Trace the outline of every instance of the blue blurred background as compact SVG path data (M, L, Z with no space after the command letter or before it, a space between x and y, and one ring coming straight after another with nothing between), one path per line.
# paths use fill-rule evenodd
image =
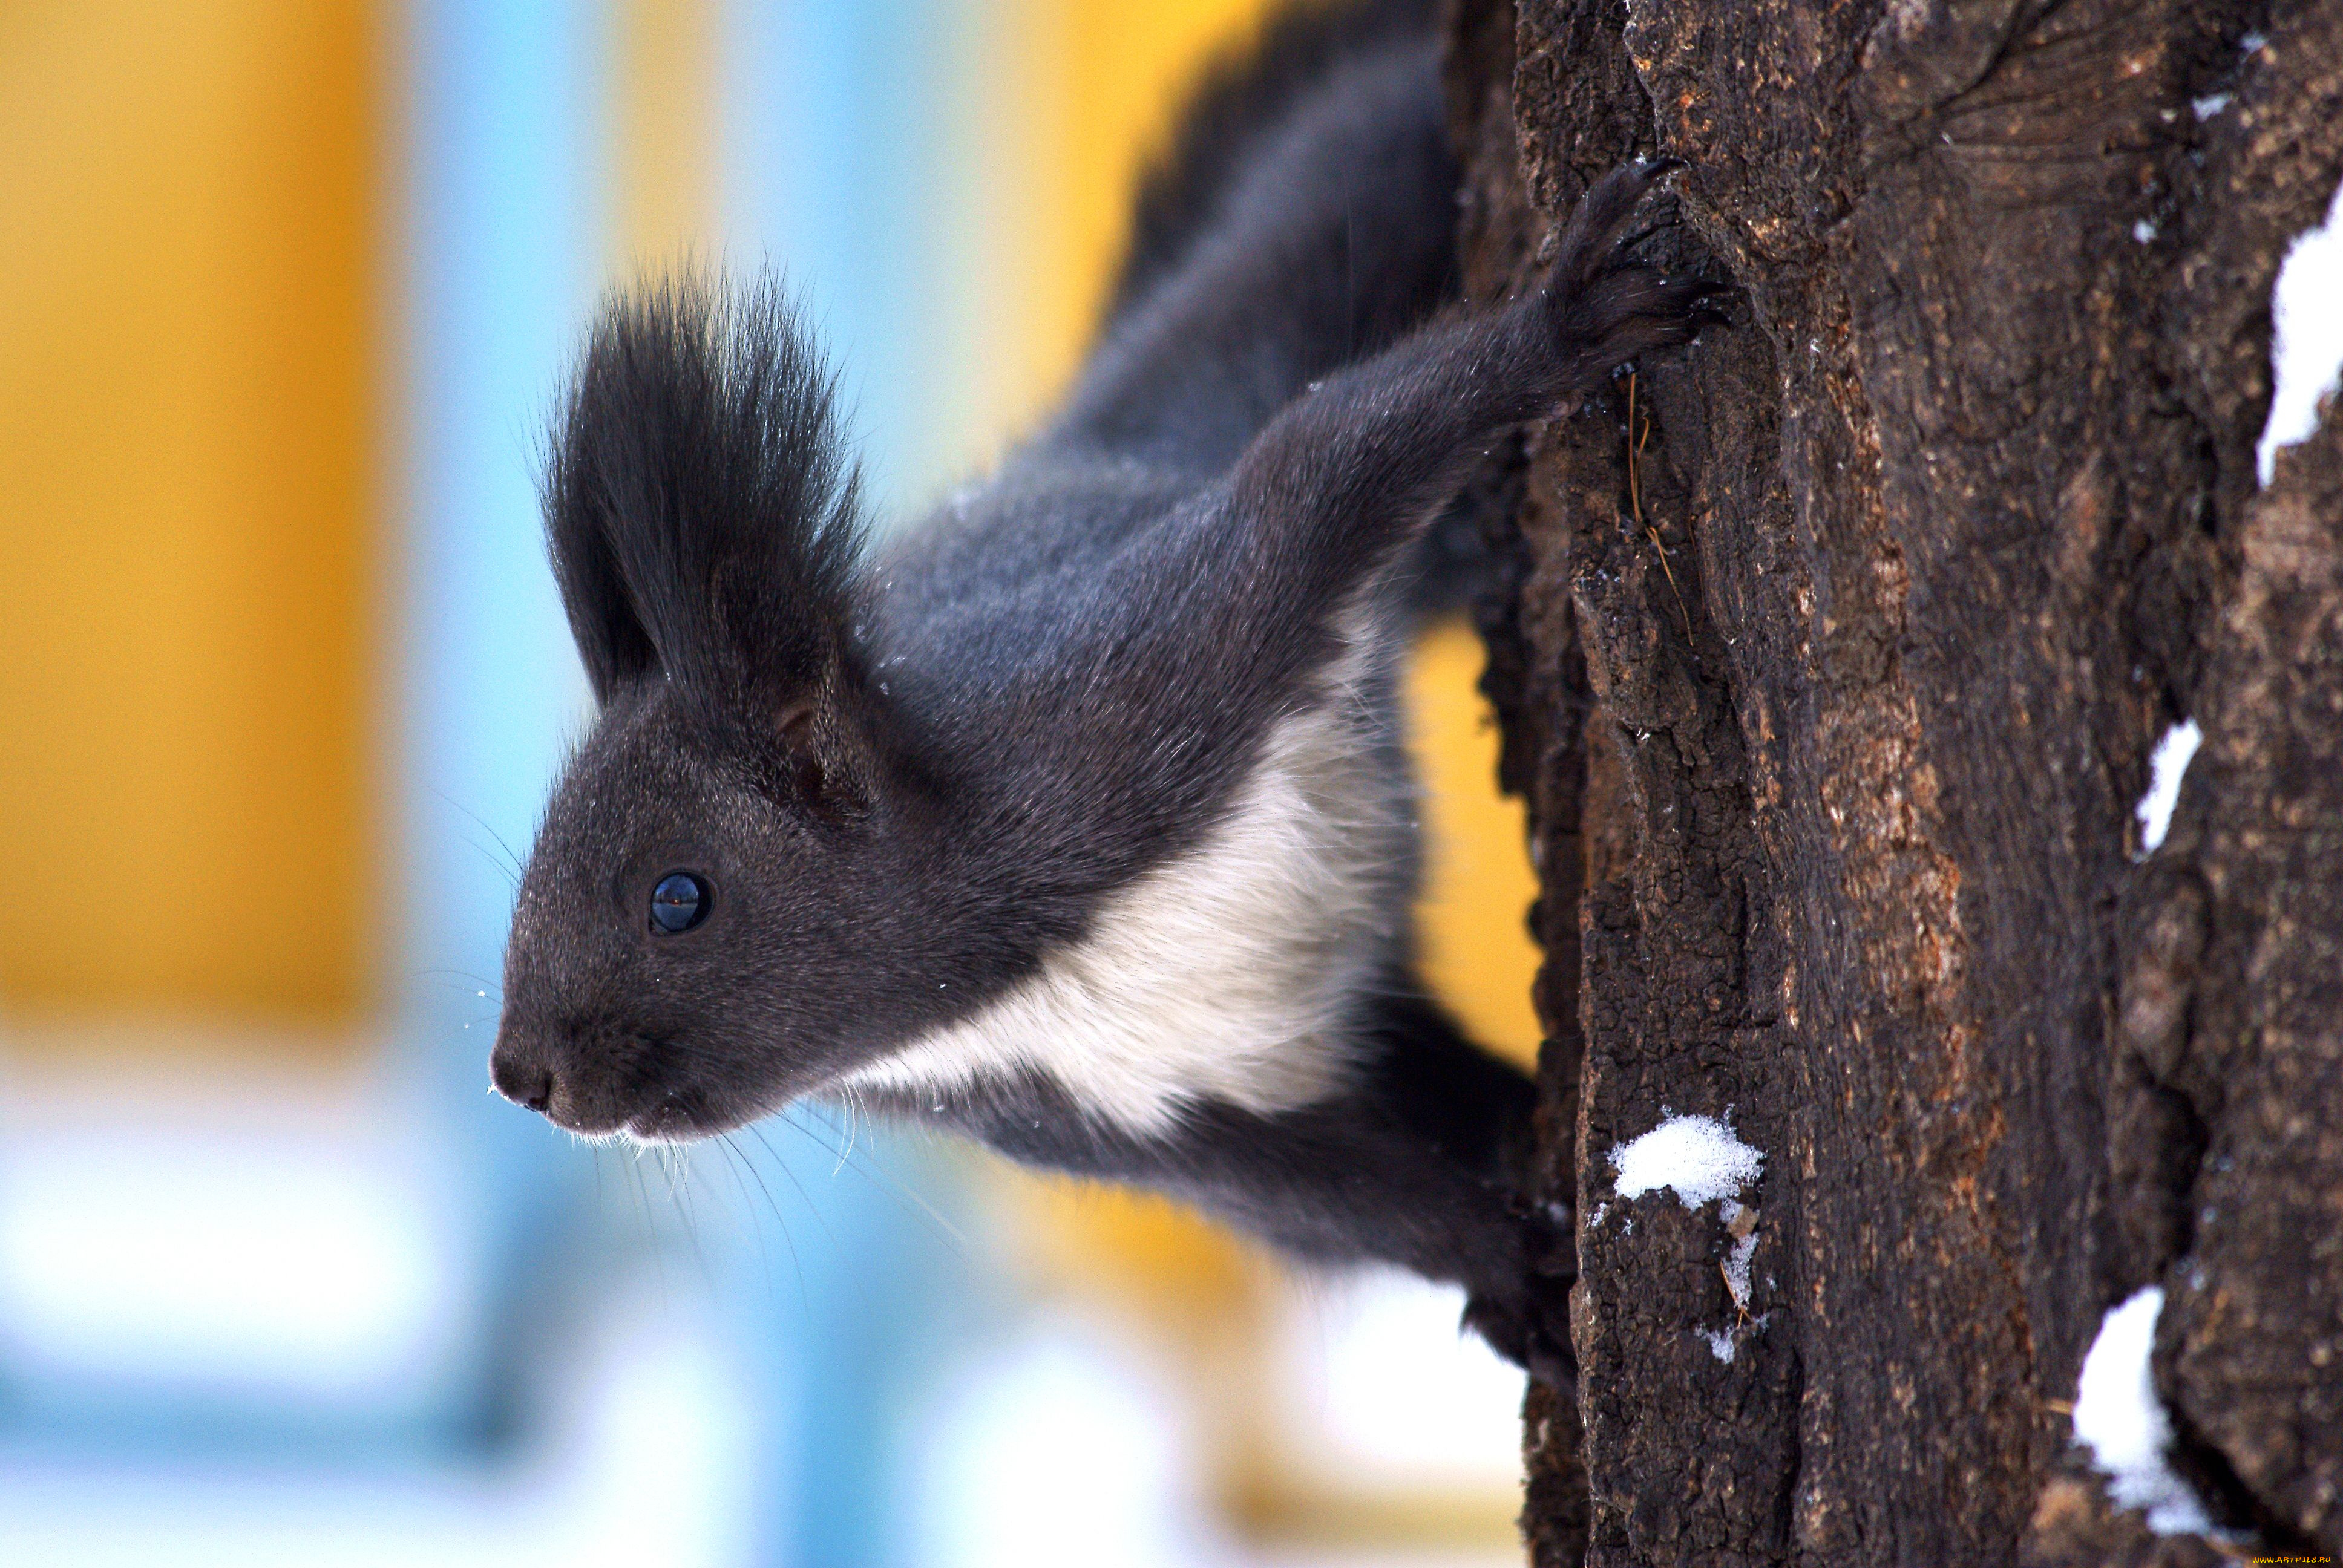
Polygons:
M1453 1296L1397 1279L1302 1280L1161 1204L1019 1176L985 1158L804 1111L685 1157L582 1147L483 1092L512 881L550 775L590 711L541 557L533 486L541 429L582 319L601 288L684 257L786 273L842 362L880 510L898 518L989 461L1069 374L1120 241L1124 191L1199 59L1252 24L1261 0L15 0L0 18L0 1564L1323 1563L1508 1561L1520 1378L1456 1335ZM1453 625L1427 637L1411 688L1437 841L1425 914L1434 980L1484 1039L1533 1052L1519 812L1496 800L1473 638Z

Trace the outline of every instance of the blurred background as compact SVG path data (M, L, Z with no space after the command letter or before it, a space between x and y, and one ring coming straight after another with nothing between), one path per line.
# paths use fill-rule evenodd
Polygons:
M0 1563L1322 1564L1513 1562L1520 1376L1456 1332L1457 1295L1388 1275L1304 1279L1162 1204L1019 1175L983 1155L806 1110L684 1158L583 1147L483 1092L516 853L588 704L541 556L533 477L558 377L598 290L683 256L786 272L843 365L880 509L900 518L984 466L1068 377L1120 244L1125 192L1198 61L1252 25L1260 0L13 0L0 10ZM1475 640L1454 624L1427 636L1411 685L1434 837L1426 920L1434 982L1480 1035L1526 1060L1534 1050L1519 809L1497 800Z

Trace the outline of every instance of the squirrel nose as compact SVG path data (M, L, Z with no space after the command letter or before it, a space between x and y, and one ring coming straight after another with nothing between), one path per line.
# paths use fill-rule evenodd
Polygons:
M495 1091L515 1103L539 1113L548 1111L556 1084L552 1070L539 1063L528 1061L506 1041L499 1041L491 1057L491 1080Z

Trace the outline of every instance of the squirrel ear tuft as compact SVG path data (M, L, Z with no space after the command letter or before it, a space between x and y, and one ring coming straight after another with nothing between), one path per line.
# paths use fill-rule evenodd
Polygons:
M610 299L600 310L558 420L544 488L548 544L566 612L598 699L654 675L677 684L689 699L730 720L834 695L853 660L850 628L864 540L855 467L838 424L835 382L791 304L770 281L734 292L691 273Z

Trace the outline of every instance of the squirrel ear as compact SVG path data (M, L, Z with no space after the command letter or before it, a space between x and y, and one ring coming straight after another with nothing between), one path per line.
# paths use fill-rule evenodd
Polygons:
M875 798L875 767L870 737L858 729L854 707L827 695L789 704L782 712L776 732L778 746L769 753L769 787L776 793L831 821L853 818L867 810Z
M851 664L850 621L864 540L856 473L835 417L835 384L791 305L770 282L730 295L694 274L608 301L598 315L558 427L546 488L548 540L566 609L598 697L657 672L688 697L734 720L798 701L830 699Z
M547 534L548 552L565 613L597 702L607 704L618 688L649 676L659 667L658 654L639 617L616 553L596 511L562 495L560 487L576 479L558 465L546 486Z

